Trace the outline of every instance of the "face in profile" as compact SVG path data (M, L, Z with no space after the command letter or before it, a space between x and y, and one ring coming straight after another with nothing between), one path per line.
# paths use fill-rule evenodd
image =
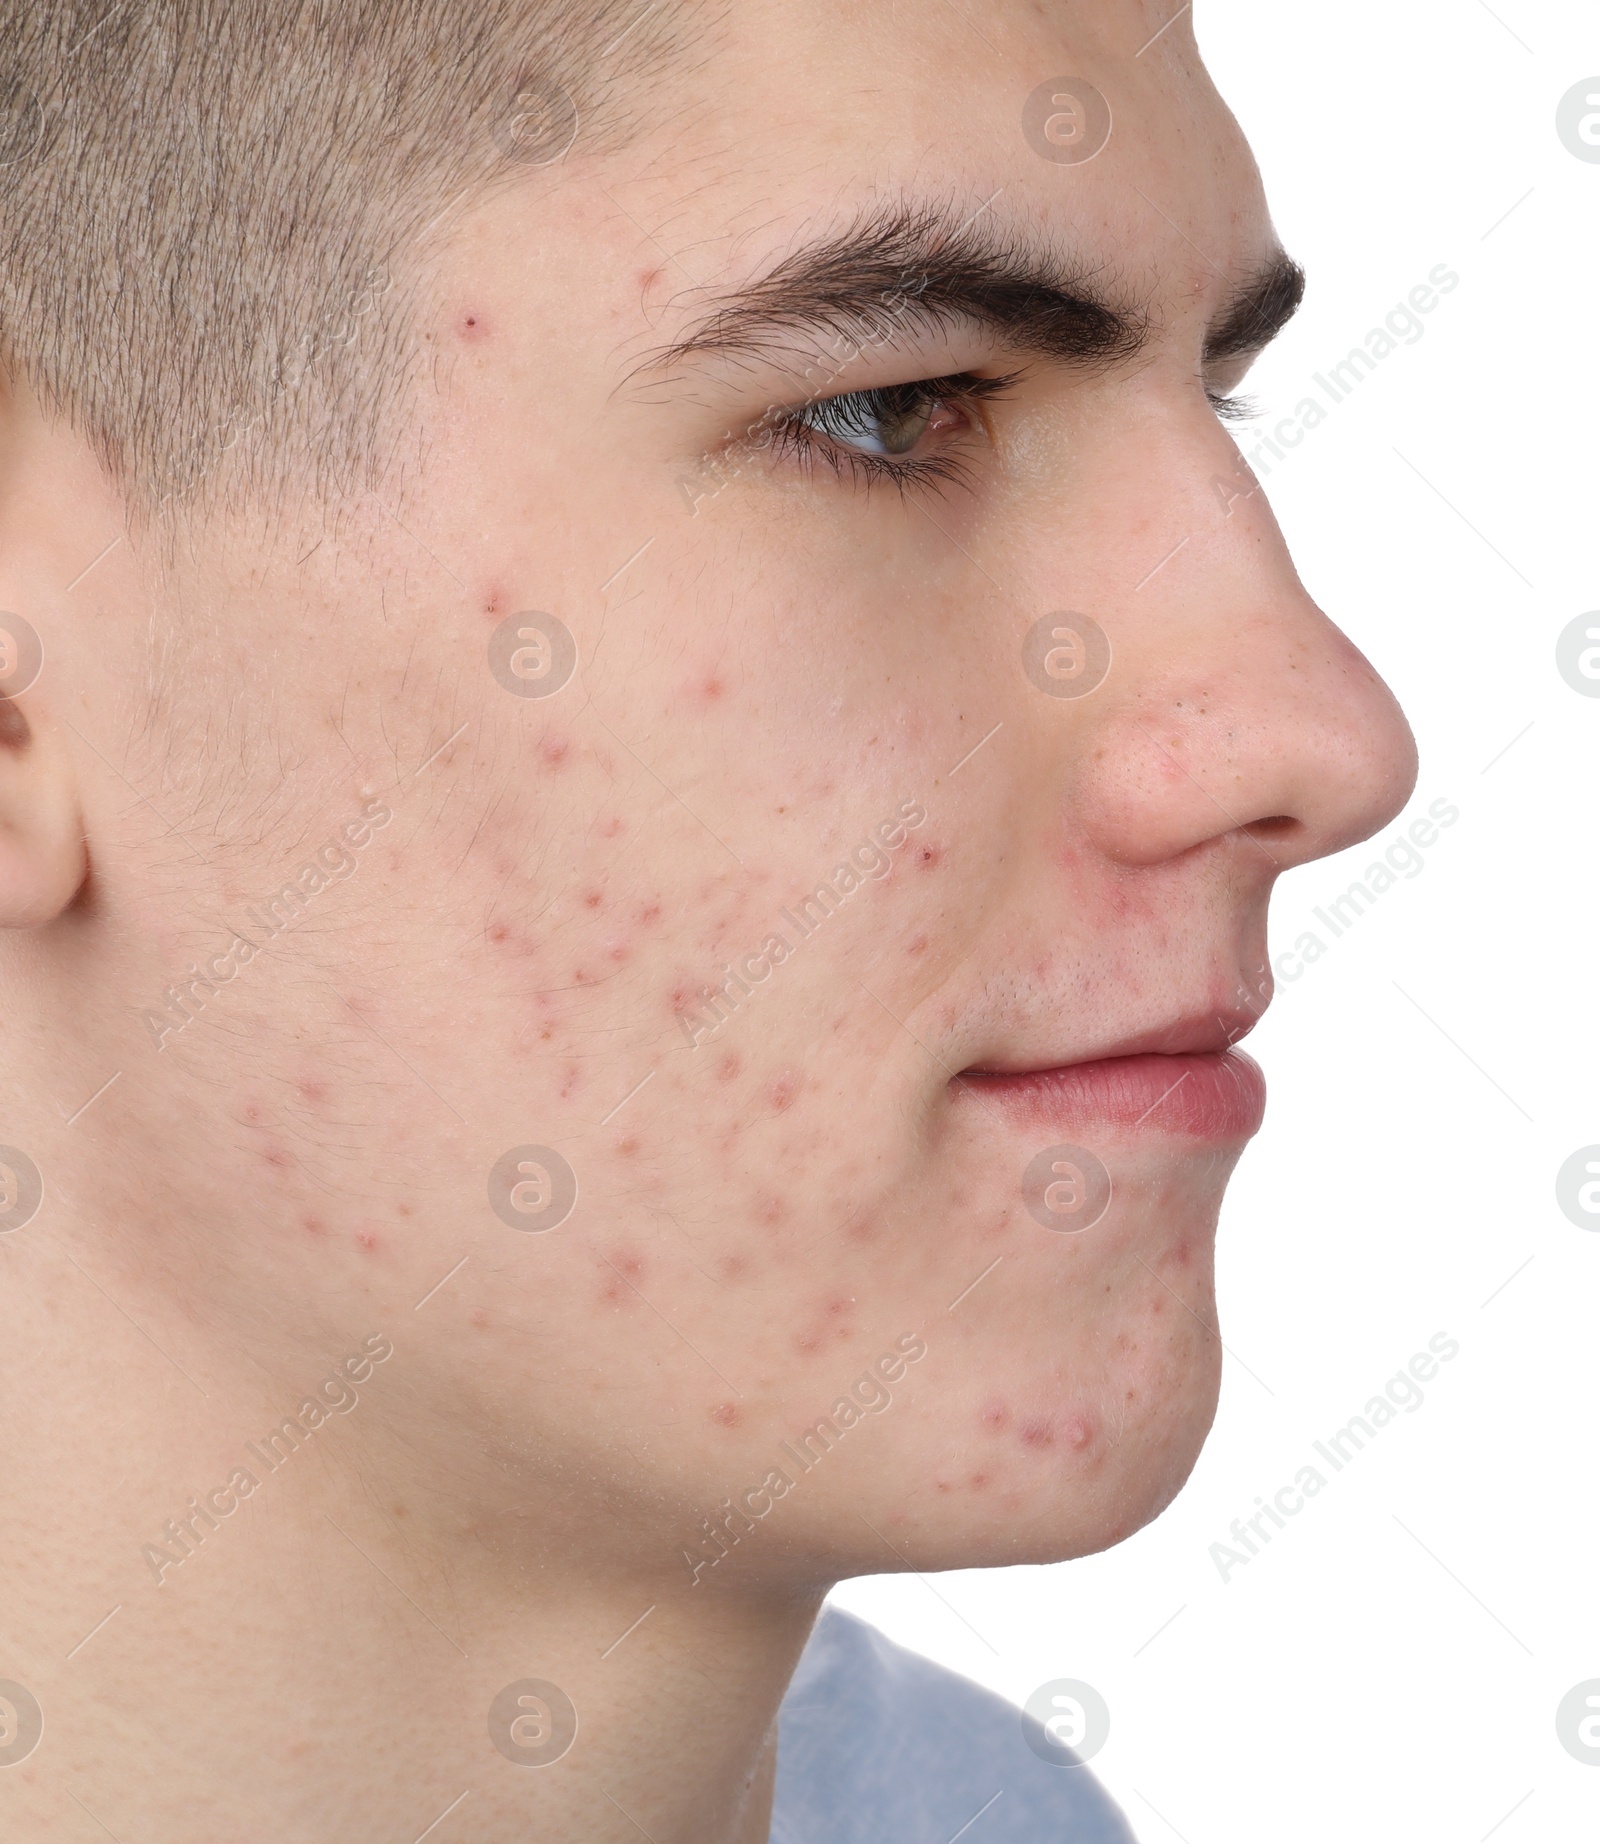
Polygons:
M1263 1115L1263 1078L1239 1045L1270 999L1264 919L1276 876L1380 827L1411 788L1410 735L1384 686L1304 589L1218 410L1299 298L1248 153L1180 22L1138 59L1148 8L1008 8L990 47L958 11L748 1L730 9L624 143L526 162L375 283L338 363L378 364L362 339L407 292L409 434L381 486L264 519L232 510L193 522L177 547L130 537L69 594L60 586L124 526L117 494L59 424L22 419L5 604L37 610L55 668L28 709L65 824L38 849L42 910L72 918L38 947L24 1008L68 1007L74 1031L38 1057L41 1090L67 1098L125 1072L72 1127L36 1109L41 1166L116 1179L116 1283L179 1323L222 1390L275 1403L372 1334L394 1349L340 1434L423 1529L471 1533L487 1570L623 1571L661 1595L707 1597L872 1572L1065 1559L1117 1542L1161 1511L1187 1477L1214 1412L1220 1363L1211 1256L1224 1183Z

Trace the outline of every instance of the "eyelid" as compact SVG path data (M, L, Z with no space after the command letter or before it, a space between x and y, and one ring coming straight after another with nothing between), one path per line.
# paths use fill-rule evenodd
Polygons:
M908 380L902 384L867 386L812 398L781 413L774 421L774 448L808 465L821 458L841 474L846 472L869 485L888 479L900 488L939 480L964 483L969 472L959 453L947 453L932 458L910 459L873 455L832 440L827 431L809 420L819 409L888 392L914 390L930 399L974 409L1007 393L1023 374L1016 372L995 377L967 372ZM981 413L973 419L982 422Z

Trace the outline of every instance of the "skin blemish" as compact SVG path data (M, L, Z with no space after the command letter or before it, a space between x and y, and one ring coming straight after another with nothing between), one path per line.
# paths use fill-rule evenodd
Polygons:
M980 1420L985 1427L996 1432L1004 1431L1009 1425L1011 1420L1011 1411L1002 1401L991 1401L985 1405L980 1414Z
M603 892L596 890L586 893L582 899L584 906L592 911L598 910L603 906L604 900Z
M730 1281L736 1281L744 1277L749 1266L745 1258L739 1255L728 1255L719 1264L719 1271L723 1279Z
M275 1144L266 1148L262 1155L265 1161L270 1165L280 1169L292 1166L294 1162L292 1154L284 1146Z
M497 945L503 944L510 937L511 931L508 925L502 922L493 924L487 932L489 941Z
M554 768L564 762L570 752L571 745L567 739L556 737L547 737L539 747L539 757L548 766Z
M918 934L907 945L906 950L908 957L914 957L923 953L928 945L926 936Z
M719 1081L726 1082L733 1080L739 1073L742 1066L742 1060L738 1053L730 1051L723 1056L718 1065L717 1076Z
M1031 1417L1019 1422L1018 1431L1019 1437L1025 1446L1036 1449L1048 1448L1054 1444L1055 1430L1049 1418Z
M568 1068L558 1092L562 1100L569 1099L577 1090L581 1083L582 1073L580 1066L572 1063Z
M775 1224L784 1220L788 1214L788 1204L784 1198L774 1193L763 1193L758 1197L756 1212L759 1221L769 1224Z
M365 1252L375 1252L381 1245L381 1236L375 1227L364 1225L358 1231L355 1238L358 1245Z
M638 1138L633 1135L628 1135L618 1141L615 1149L618 1156L625 1157L633 1157L638 1153L640 1145Z
M766 1099L773 1112L781 1113L787 1110L792 1103L798 1091L799 1085L797 1078L789 1072L785 1072L774 1080L768 1089Z
M473 310L462 314L458 322L458 333L463 342L470 344L481 344L490 337L490 328L487 321L480 312Z
M648 926L653 924L661 918L663 911L661 904L657 903L651 903L642 908L638 914L638 920L641 925Z
M320 1236L326 1233L327 1225L323 1219L315 1215L307 1215L303 1220L303 1226L307 1233L313 1236Z
M720 1426L730 1428L737 1426L741 1418L739 1409L734 1403L725 1402L715 1406L710 1412L710 1419Z
M309 1104L318 1105L327 1099L328 1091L326 1083L316 1078L301 1078L296 1085L299 1093Z
M1093 1442L1093 1427L1086 1417L1079 1415L1072 1415L1065 1418L1060 1427L1060 1433L1064 1444L1075 1451L1085 1451Z
M923 847L919 855L919 862L924 869L935 869L944 857L944 847L936 845Z
M607 840L616 838L624 829L624 822L620 816L612 816L599 827L599 836Z

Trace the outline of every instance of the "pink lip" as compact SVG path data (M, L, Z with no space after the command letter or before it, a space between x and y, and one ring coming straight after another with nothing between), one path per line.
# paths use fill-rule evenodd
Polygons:
M1244 1142L1260 1128L1265 1108L1265 1080L1259 1065L1241 1051L1231 1050L1170 1054L1148 1053L1108 1057L1062 1067L1015 1073L968 1071L954 1085L1027 1126L1063 1132L1089 1125L1144 1129L1217 1143Z

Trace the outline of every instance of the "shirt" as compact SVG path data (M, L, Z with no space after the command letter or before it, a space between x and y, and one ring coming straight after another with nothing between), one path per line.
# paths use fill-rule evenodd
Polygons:
M986 1689L888 1641L873 1628L832 1606L825 1606L780 1710L776 1788L770 1844L881 1844L894 1837L940 1844L1079 1844L1137 1844L1125 1818L1086 1766L1039 1758L1025 1737L1034 1733L1048 1754L1062 1752L1030 1716Z

